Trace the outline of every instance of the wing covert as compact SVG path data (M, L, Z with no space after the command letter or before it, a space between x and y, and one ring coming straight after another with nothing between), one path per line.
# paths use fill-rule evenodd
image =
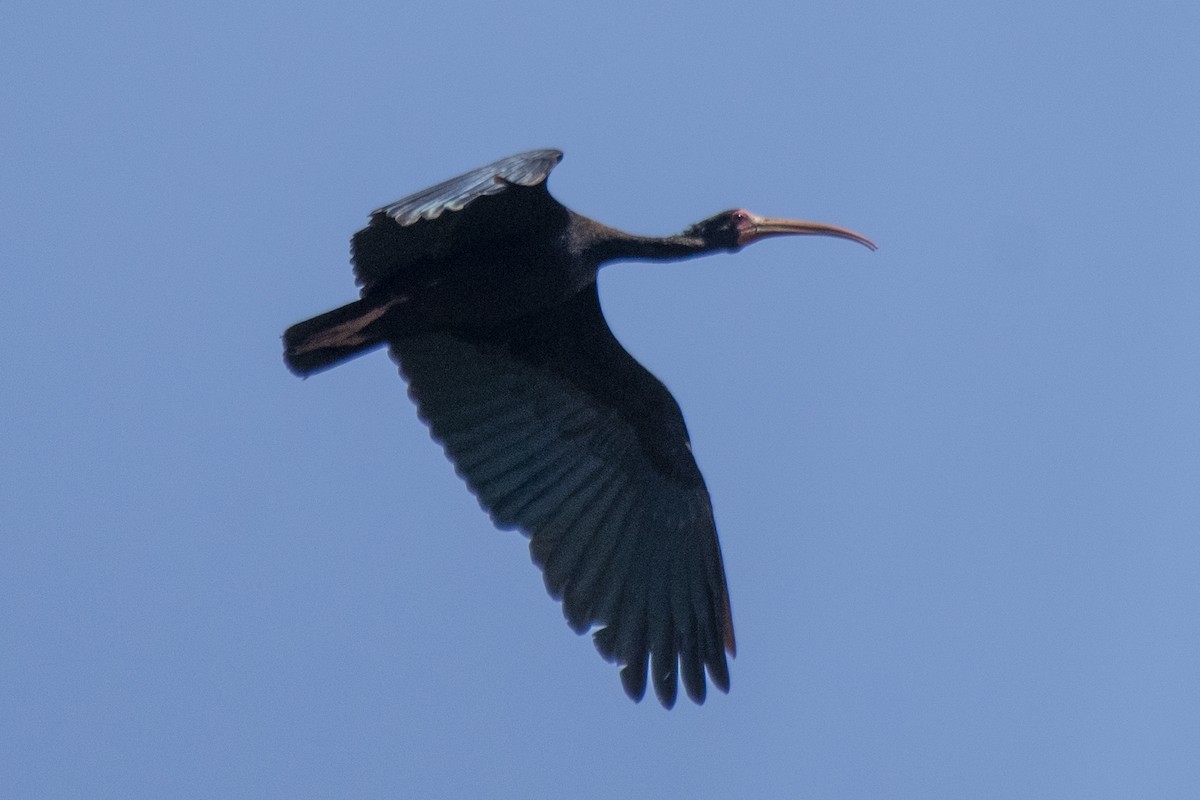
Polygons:
M515 236L516 232L562 210L545 189L545 179L563 157L561 150L545 149L513 155L423 190L372 212L370 223L352 237L351 250L356 278L364 290L381 281L453 257L456 248L476 247L493 239Z
M404 227L422 219L433 220L446 211L459 211L474 199L503 192L509 183L524 186L534 186L544 181L550 172L563 158L562 152L554 149L545 149L525 152L504 158L428 188L376 210L372 215L385 215Z
M594 642L604 658L622 664L622 684L636 701L644 695L648 670L661 703L673 706L680 672L688 694L698 703L705 699L705 670L718 688L728 691L726 652L734 653L734 639L723 567L708 492L692 456L681 412L667 389L624 350L603 321L594 284L562 306L494 328L427 334L390 343L422 417L497 526L518 529L530 537L531 557L541 567L549 594L562 601L568 624L580 634L595 625Z

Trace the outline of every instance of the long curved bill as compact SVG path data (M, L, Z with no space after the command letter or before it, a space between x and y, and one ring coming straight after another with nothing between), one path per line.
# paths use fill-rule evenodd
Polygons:
M877 249L877 245L869 238L849 229L824 223L808 221L760 217L751 214L753 229L745 234L738 245L745 245L766 237L786 235L809 235L837 237L857 242L873 251Z

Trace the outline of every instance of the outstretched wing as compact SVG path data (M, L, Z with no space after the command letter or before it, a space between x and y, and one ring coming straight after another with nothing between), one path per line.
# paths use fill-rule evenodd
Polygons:
M563 157L561 150L545 149L513 155L441 183L374 211L369 225L352 238L352 253L357 281L365 288L420 261L445 257L456 247L464 247L493 235L512 235L514 230L560 208L545 189L545 179Z
M734 653L735 645L724 573L708 492L693 457L682 415L669 390L624 350L604 322L594 284L563 305L498 327L427 334L390 343L421 415L497 526L519 529L530 537L531 558L542 568L549 593L562 601L568 624L580 634L595 625L594 641L602 656L621 665L624 690L637 701L645 694L648 661L658 699L668 708L675 703L679 671L688 694L699 704L705 697L705 667L714 685L727 692L729 678L725 652Z

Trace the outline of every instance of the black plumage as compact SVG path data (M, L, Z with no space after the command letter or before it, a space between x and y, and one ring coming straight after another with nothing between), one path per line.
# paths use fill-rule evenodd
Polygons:
M765 236L791 234L833 235L875 246L857 233L825 224L761 218L742 210L726 211L669 238L627 235L569 211L550 196L544 180L563 155L554 149L513 155L374 211L369 225L353 237L351 250L362 299L287 329L284 359L295 373L307 376L386 342L399 365L421 416L497 526L524 531L551 596L561 600L569 625L581 633L597 625L593 640L604 657L621 665L622 686L634 700L644 695L648 670L659 700L668 708L675 702L678 672L691 699L704 702L705 673L722 692L730 688L726 655L736 651L728 594L709 496L694 458L681 411L667 388L623 349L603 319L595 282L600 265L617 259L678 259L723 249L732 251Z

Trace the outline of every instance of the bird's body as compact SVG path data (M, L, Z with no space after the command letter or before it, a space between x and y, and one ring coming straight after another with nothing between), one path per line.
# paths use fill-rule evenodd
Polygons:
M694 459L681 412L667 389L620 346L602 317L595 282L600 266L618 259L680 259L721 249L735 250L763 236L799 233L840 236L875 246L854 232L826 225L760 218L740 210L725 212L672 237L652 238L627 235L568 210L549 195L544 181L562 153L545 149L511 156L381 208L351 242L355 272L362 289L360 300L289 328L284 337L287 363L296 373L307 376L386 342L400 365L420 414L497 525L523 530L552 595L562 599L567 620L579 633L596 624L595 642L602 655L621 664L624 689L637 700L644 694L648 662L660 702L673 705L679 671L691 698L703 702L705 668L718 688L729 689L725 653L735 649L727 590L708 493Z

